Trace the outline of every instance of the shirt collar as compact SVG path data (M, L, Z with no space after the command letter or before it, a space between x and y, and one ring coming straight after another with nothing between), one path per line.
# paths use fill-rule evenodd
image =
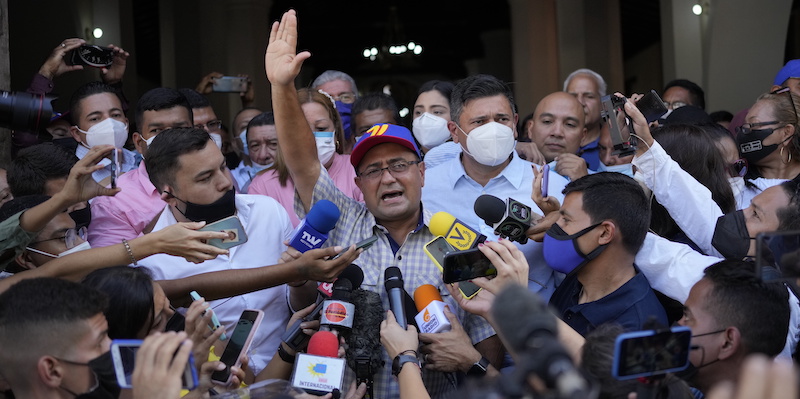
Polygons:
M634 304L639 302L651 289L642 272L635 266L636 275L615 291L600 299L592 303L601 306L594 306L590 312L581 312L586 319L595 326L599 325L611 319L617 318ZM598 312L599 308L603 310Z
M518 157L517 152L513 150L511 162L496 176L491 180L500 179L504 179L514 186L515 189L520 190L525 182L525 169L530 169L532 164ZM461 157L465 156L463 152L450 163L450 170L447 176L449 187L455 189L456 185L460 179L466 179L468 176L464 168Z

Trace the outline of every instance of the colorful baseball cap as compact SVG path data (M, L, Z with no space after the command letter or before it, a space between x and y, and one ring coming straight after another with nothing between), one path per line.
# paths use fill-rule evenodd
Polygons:
M787 62L783 68L779 71L774 80L774 85L779 86L783 85L785 81L791 78L800 78L800 59L795 59Z
M385 143L393 143L401 145L412 151L421 159L420 152L410 131L406 128L401 126L390 124L376 124L366 131L361 138L356 144L350 156L350 160L352 165L357 168L366 153L372 148L377 145Z

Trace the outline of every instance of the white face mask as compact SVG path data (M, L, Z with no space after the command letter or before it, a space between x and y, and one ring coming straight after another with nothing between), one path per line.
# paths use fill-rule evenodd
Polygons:
M316 142L318 157L322 165L327 164L332 158L336 148L335 140L334 136L334 132L314 132Z
M86 145L90 148L99 145L112 145L117 148L122 148L125 144L128 138L128 125L122 122L112 118L108 118L90 127L88 131L84 131L79 128L77 129L86 135Z
M273 161L272 163L265 165L259 164L254 161L252 161L252 163L251 170L253 174L255 174L261 171L270 167L275 163Z
M209 133L209 134L216 145L220 150L222 147L222 138L220 134L214 133Z
M473 129L468 135L459 127L467 136L467 142L464 151L471 156L478 162L483 165L490 166L496 166L501 164L508 159L515 147L515 141L512 128L496 122L490 122Z
M606 171L607 172L614 172L621 173L630 177L633 177L634 174L631 163L617 165L607 166L600 161L598 169L598 172Z
M435 147L447 141L450 137L450 133L447 127L447 120L438 116L425 112L419 117L413 120L412 125L412 130L415 137L423 147L430 149Z
M245 128L239 135L240 140L243 144L243 152L244 154L249 156L249 153L247 141L247 137L246 135L247 131Z
M43 255L54 258L58 258L66 256L73 253L91 249L91 245L88 241L84 241L84 242L72 248L60 253L56 255L30 247L26 247L27 250Z
M731 186L733 192L734 198L738 199L742 192L744 192L746 188L744 178L738 176L736 177L730 177L729 182Z

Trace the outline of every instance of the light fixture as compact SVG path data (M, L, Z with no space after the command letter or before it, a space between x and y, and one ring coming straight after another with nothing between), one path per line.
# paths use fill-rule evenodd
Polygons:
M94 38L98 39L102 37L103 35L103 31L101 28L97 27L93 30L93 34Z
M403 118L408 115L410 111L409 110L406 106L399 111L399 114L402 119Z
M361 54L364 58L373 61L378 61L374 64L383 68L387 68L391 65L404 65L406 68L410 65L417 65L418 61L417 57L422 53L423 49L421 45L414 41L407 41L405 35L404 28L399 18L396 6L391 6L383 38L380 45L368 47L363 50Z
M692 8L692 12L696 15L700 16L703 12L703 7L699 4L695 4Z

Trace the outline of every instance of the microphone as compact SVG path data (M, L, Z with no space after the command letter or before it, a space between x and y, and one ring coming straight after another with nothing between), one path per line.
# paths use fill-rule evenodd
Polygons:
M384 318L383 305L379 293L361 289L356 289L352 295L352 302L358 310L353 320L353 329L359 333L348 336L346 354L347 364L355 373L357 386L364 382L367 387L367 398L375 398L373 391L373 384L374 376L383 365L382 350L380 339L380 325Z
M328 238L328 232L334 228L340 216L340 211L336 205L330 201L324 199L317 201L309 211L306 217L295 229L292 235L288 245L303 253L309 250L321 248L324 243Z
M385 287L389 300L390 308L394 314L398 324L405 330L407 327L404 293L406 296L407 294L404 289L404 284L401 271L397 266L392 266L385 269L384 278Z
M312 394L321 396L334 391L334 397L338 398L342 386L345 368L345 360L338 358L339 340L331 331L319 331L312 336L308 346L308 353L297 353L296 365L291 382L293 387L300 388Z
M342 333L349 333L353 327L353 322L355 311L355 306L351 301L351 295L353 288L352 282L345 278L339 278L334 282L333 289L333 294L330 299L323 302L323 309L320 320L320 330L328 330L335 329Z
M495 233L510 240L524 244L529 240L525 233L531 226L532 211L531 207L511 198L504 201L492 195L484 194L477 198L474 204L474 212L486 222L486 224L493 228Z
M449 331L452 328L449 320L444 313L444 309L450 310L449 306L443 302L442 298L438 290L434 285L426 284L417 288L414 293L414 300L419 313L414 317L421 333L437 333Z
M441 236L457 250L464 250L474 248L479 244L485 241L487 237L476 230L468 226L463 222L446 212L441 211L433 215L431 219L429 229L434 236Z
M310 337L304 333L300 327L301 323L317 319L322 311L325 299L330 298L333 292L333 283L322 283L317 287L318 292L317 305L313 311L303 319L297 321L286 331L282 337L282 341L286 343L288 347L295 351L301 351L307 344ZM346 279L352 282L352 287L359 287L362 283L364 278L363 271L357 264L350 264L341 272L338 278Z
M509 284L496 298L491 310L496 323L496 329L509 351L515 354L519 361L513 374L499 386L508 397L520 397L528 390L528 376L537 375L549 389L555 390L555 396L567 398L590 397L591 385L575 366L567 352L557 338L557 320L538 296L522 286Z

